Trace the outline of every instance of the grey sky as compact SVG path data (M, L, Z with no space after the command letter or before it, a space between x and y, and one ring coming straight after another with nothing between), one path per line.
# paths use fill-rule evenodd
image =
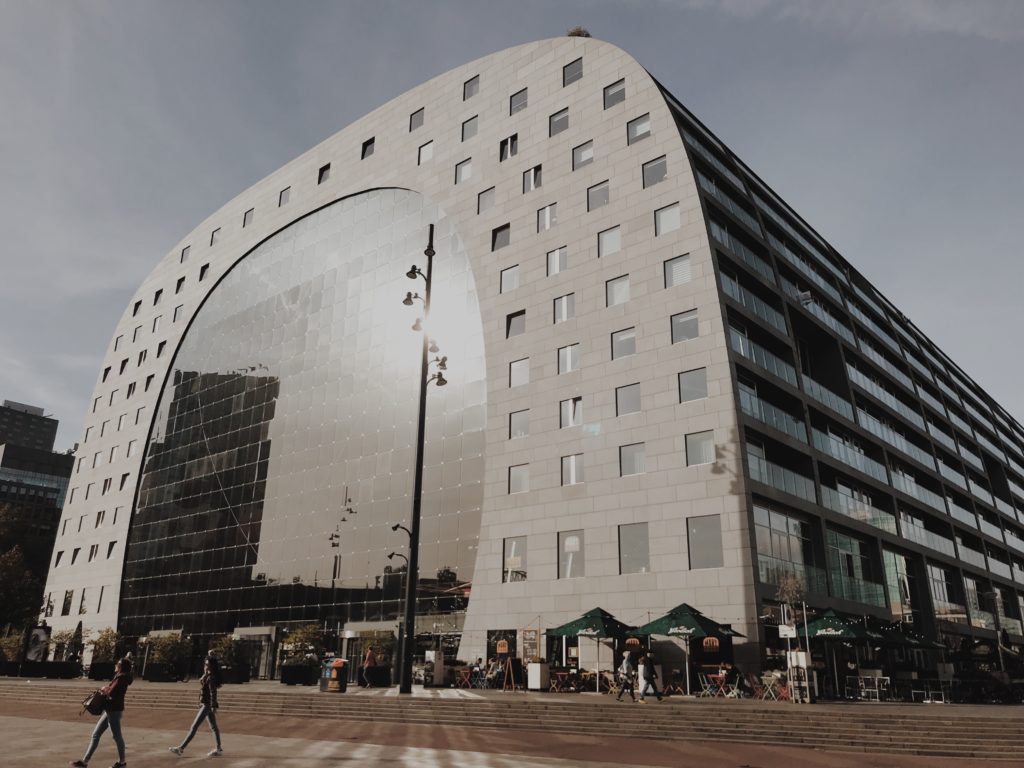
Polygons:
M626 50L674 93L945 351L1019 419L1024 419L1024 364L1016 336L1024 322L1020 293L1024 283L1019 232L1024 188L1024 2L915 0L584 0L312 2L91 0L77 2L0 1L0 397L40 404L61 420L58 449L79 440L83 416L113 327L140 281L179 238L237 193L367 112L425 80L477 57L520 43L561 34L576 23Z

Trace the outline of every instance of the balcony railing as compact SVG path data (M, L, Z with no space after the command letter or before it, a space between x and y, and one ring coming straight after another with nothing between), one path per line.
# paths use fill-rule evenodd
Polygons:
M965 605L945 600L937 599L933 597L933 604L935 611L935 615L937 620L963 624L968 623L966 609Z
M991 537L1003 543L1003 537L1001 528L987 520L983 517L979 516L978 520L980 530Z
M1008 546L1020 553L1024 554L1024 539L1019 538L1019 537L1008 529L1005 532L1005 540Z
M741 409L745 414L806 444L808 440L804 422L778 407L741 389L740 394Z
M992 557L988 557L988 567L991 572L1008 580L1012 580L1012 571L1010 565Z
M892 447L931 470L935 470L935 459L930 453L912 443L904 436L891 427L862 409L857 410L857 420L860 425Z
M735 301L743 306L753 314L783 334L787 333L786 323L784 315L745 288L724 272L720 274L723 292Z
M958 539L957 541L959 557L963 562L973 565L983 570L987 568L985 555L981 552L973 549L963 544L962 540Z
M950 435L935 425L931 421L927 421L927 431L935 440L954 453L957 451L956 445L951 435Z
M885 465L870 458L851 447L838 438L816 429L812 427L812 444L820 451L884 483L888 483L888 477Z
M852 577L832 569L831 574L834 596L856 602L878 606L883 606L887 605L885 589L882 584Z
M852 315L864 326L875 333L882 342L897 354L902 354L898 342L889 333L884 330L871 318L857 306L852 303L848 303L848 307ZM900 372L900 375L905 375Z
M980 472L985 472L985 467L980 457L961 442L959 446L958 452L962 458Z
M923 431L925 430L925 421L921 415L887 389L870 378L853 366L848 364L847 369L851 381L859 387L870 394Z
M951 482L963 490L967 491L968 487L966 477L958 471L945 464L941 459L937 459L936 465L939 472L945 479Z
M912 476L893 470L892 475L892 486L906 494L913 497L932 508L945 514L947 513L944 498L936 493L918 484Z
M973 512L959 505L951 498L947 496L946 501L950 515L955 519L967 525L976 529L978 528L977 518Z
M729 234L728 229L712 219L709 223L712 236L724 246L731 250L740 260L772 285L776 284L774 271L770 263L754 252L741 241Z
M822 505L837 513L858 521L863 522L893 534L897 534L897 527L895 517L890 513L875 507L865 502L843 494L836 490L827 486L821 486Z
M748 462L752 479L812 503L816 502L815 486L813 480L762 458L748 453Z
M755 233L761 234L761 227L756 218L722 189L718 187L714 181L698 171L698 180L702 189L733 215L745 224Z
M951 410L947 410L947 417L951 423L952 423L962 430L966 435L973 437L974 433L970 425L955 412Z
M904 349L904 357L915 369L921 375L928 381L934 381L932 374L922 361L915 356ZM940 413L944 413L944 408L933 398L929 395L929 403L933 405Z
M708 163L719 173L733 183L738 190L743 190L744 186L740 178L710 151L695 137L688 132L684 130L683 135L685 141L700 157Z
M786 221L773 207L762 199L760 195L754 192L753 196L756 204L762 211L766 215L785 232L789 235L817 260L816 262L827 269L841 284L848 284L848 280L844 273L834 265L813 245L809 242L807 238Z
M1000 620L1001 628L1005 629L1010 635L1022 636L1022 622L1018 619L1004 616L1000 616Z
M1009 518L1014 520L1017 518L1015 509L1012 505L997 496L994 496L995 507L1001 512Z
M761 583L779 585L786 576L793 576L799 579L806 592L827 595L827 582L824 570L817 567L784 560L760 553L758 557L759 575Z
M852 421L854 417L852 404L841 396L833 392L804 374L801 378L801 387L805 393L828 408Z
M994 500L992 494L985 488L971 478L969 476L968 481L971 494L990 505L990 506L994 506Z
M783 257L786 261L817 287L829 294L839 305L843 307L843 301L840 293L831 283L818 273L816 269L795 252L783 241L775 237L769 231L768 240Z
M1018 565L1014 564L1012 568L1013 579L1016 583L1024 585L1024 568L1019 567Z
M795 368L757 343L752 341L734 329L730 329L730 340L733 350L758 366L783 379L793 386L797 386L797 380Z
M792 298L799 302L801 306L850 344L855 345L855 338L849 327L835 317L816 300L812 295L810 299L793 283L780 276L781 283L784 291Z
M972 607L970 612L971 614L971 619L970 623L973 627L986 629L995 630L996 626L995 616L992 612Z
M898 381L911 392L916 391L911 378L895 366L883 355L872 347L868 342L863 339L859 339L859 345L862 352L865 356L888 373L890 376ZM899 354L899 348L897 344L896 349Z
M915 525L904 518L901 522L901 527L904 538L922 545L950 557L956 557L956 552L953 540L928 530L922 526Z

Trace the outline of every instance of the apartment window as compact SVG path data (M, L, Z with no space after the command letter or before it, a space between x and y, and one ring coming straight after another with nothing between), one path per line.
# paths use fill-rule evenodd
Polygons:
M155 374L151 374L146 377L144 391L148 392L154 380Z
M141 308L142 302L143 301L139 300L134 303L133 307L132 316L136 317Z
M572 168L574 171L591 163L594 158L593 141L589 141L574 148L573 147Z
M65 551L58 551L55 558L54 563L54 568L59 567ZM65 521L65 525L66 523L68 521Z
M108 463L112 463L114 462L118 446L111 446L108 457Z
M651 135L651 126L649 114L645 114L627 123L627 143L630 145Z
M619 387L615 389L616 404L616 415L621 416L641 411L641 391L639 383Z
M107 379L111 370L111 366L110 368L109 366L104 369L101 379L101 383L106 382Z
M175 294L180 293L183 289L186 279L184 276L178 278L175 289Z
M144 406L137 409L135 417L135 425L140 424L145 411L145 406Z
M510 362L509 367L509 388L524 385L529 383L529 358L522 359Z
M102 451L98 452L94 452L92 463L92 468L97 468L101 464L102 458ZM104 422L105 425L108 422Z
M479 74L465 81L463 88L463 97L464 101L474 96L479 92L480 82Z
M628 302L630 297L630 286L628 274L612 279L606 282L606 306L611 307Z
M479 193L478 196L477 213L480 214L494 206L495 200L495 188L491 187Z
M558 564L559 578L577 578L585 575L584 561L584 534L582 530L558 532Z
M699 333L697 309L688 311L671 316L671 331L672 343L690 340L698 337Z
M116 541L112 541L108 543L108 547L106 555L106 559L110 559L114 550L116 546Z
M362 143L360 156L361 160L365 160L374 154L375 150L375 137L371 137Z
M707 397L707 391L706 368L700 368L684 372L678 373L679 402L682 403L705 398Z
M568 428L582 425L582 396L577 396L572 398L564 400L560 402L560 428Z
M126 458L130 458L134 455L137 442L136 440L130 440L127 446L126 454Z
M432 159L433 153L433 141L429 141L418 148L418 166Z
M519 287L520 282L519 265L514 265L505 269L500 272L500 282L499 293L506 293Z
M243 215L243 221L242 225L243 229L250 225L252 223L254 214L254 208L249 208Z
M172 323L178 322L181 318L183 311L183 305L179 305L175 307L173 312Z
M609 181L606 180L589 188L587 192L587 210L591 211L604 206L608 204L610 199L610 192Z
M502 583L525 581L527 577L527 538L524 536L504 538L503 543L503 564Z
M636 350L636 335L635 328L629 328L611 333L611 351L613 360L630 355L635 354Z
M621 231L619 226L616 226L598 233L598 257L601 258L618 253L621 249Z
M583 454L576 454L568 456L561 457L561 485L564 486L579 484L584 482L583 471Z
M655 211L655 235L659 236L679 229L681 225L680 210L678 202Z
M82 548L77 547L73 549L70 565L74 565L76 562Z
M665 289L690 282L691 278L690 259L689 253L664 261L664 281Z
M713 463L715 459L714 436L713 431L705 431L685 435L686 455L686 466L694 466L704 464Z
M529 409L509 413L509 440L529 436Z
M523 173L523 194L540 188L542 183L542 166L538 165L529 169Z
M508 472L508 495L529 492L529 464L523 464L510 466Z
M114 347L114 351L118 350L123 339L123 335L120 335L116 337Z
M97 614L101 611L103 599L104 594L105 586L101 586L98 598L96 610Z
M506 339L523 334L526 330L526 310L522 310L511 313L506 316Z
M158 343L157 352L156 357L160 358L164 352L166 345L167 341L162 341Z
M667 177L667 160L665 155L643 164L642 168L643 182L643 187L648 188L666 179Z
M203 281L207 277L209 269L209 264L205 264L200 268L199 278L199 282Z
M411 114L409 120L409 133L423 126L425 117L425 108L420 108Z
M502 140L501 140L499 148L499 161L503 162L511 157L516 155L518 151L518 134L514 134Z
M115 389L111 391L109 400L108 405L112 405L117 396L119 392L119 389Z
M90 546L87 558L87 562L93 562L96 558L99 548L99 544L94 544Z
M156 316L153 321L152 326L152 332L156 333L160 330L162 320L162 316Z
M101 510L96 513L94 528L98 528L104 521L105 517L105 510Z
M572 319L575 315L575 297L574 292L566 295L558 297L553 301L554 317L553 322L557 324Z
M619 557L619 574L646 573L650 570L649 540L648 523L641 523L625 524L618 526Z
M121 362L119 366L119 375L123 374L129 362L129 358L124 358ZM141 364L141 357L140 362Z
M551 276L560 273L568 268L568 251L567 246L562 246L546 253L547 276Z
M542 208L537 211L537 233L551 229L557 222L557 204L553 203Z
M552 137L568 129L569 125L569 111L567 107L549 116L549 137Z
M124 490L125 487L130 476L130 473L122 473L119 484L119 490Z
M191 245L184 247L181 252L180 256L179 263L185 263L188 259L190 255Z
M558 374L568 373L578 369L580 364L579 361L579 343L558 348Z
M131 398L134 394L136 390L136 384L137 383L133 382L128 384L126 398Z
M528 89L525 88L511 95L509 103L509 112L511 116L525 109L528 103Z
M474 116L462 122L461 140L465 141L477 135L478 131L478 116Z
M508 246L510 243L510 224L508 223L492 229L491 248L492 252Z
M619 451L620 473L622 477L644 473L645 469L645 443L636 443L620 446Z
M101 495L105 495L108 491L109 492L112 486L112 478L107 478L103 480Z
M127 414L121 414L118 419L117 427L117 431L121 431L126 422Z
M290 199L290 186L283 189L279 192L278 206L282 207L288 203Z
M624 79L620 80L605 87L603 93L604 110L625 101L625 86Z
M318 175L318 179L317 184L322 184L329 180L331 172L331 167L330 163L329 163L319 168Z
M693 517L687 519L688 544L691 569L715 568L724 566L720 516L716 515Z
M211 232L210 241L210 245L213 246L219 241L221 229L217 228Z
M99 397L95 398L93 403L92 412L95 413L97 409L102 398L103 397Z
M162 299L163 289L159 289L154 293L153 306L158 306Z
M458 184L471 178L472 174L472 159L469 158L455 165L455 184Z
M86 487L85 494L85 500L88 500L90 496L92 487L96 484L94 483L88 483Z
M61 616L65 616L70 615L73 599L73 590L65 590L61 612Z

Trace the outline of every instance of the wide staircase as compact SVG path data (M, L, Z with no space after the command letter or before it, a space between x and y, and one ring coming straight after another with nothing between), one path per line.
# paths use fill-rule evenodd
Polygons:
M221 688L219 700L224 713L405 724L527 730L598 736L743 743L842 751L953 757L963 759L1021 760L1024 730L1018 707L981 708L952 705L901 705L891 704L812 705L670 698L659 704L654 698L642 706L592 694L550 694L485 692L483 696L447 695L400 697L389 691L331 693L259 683ZM84 681L55 681L0 678L0 701L44 703L74 708L95 685ZM138 683L128 693L131 709L194 710L198 702L196 685Z

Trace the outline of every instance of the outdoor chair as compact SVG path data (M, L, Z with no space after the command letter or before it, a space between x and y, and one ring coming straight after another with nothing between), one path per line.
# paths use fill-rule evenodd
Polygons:
M663 691L664 695L686 695L686 681L681 669L673 669Z
M717 694L718 686L709 679L706 674L701 672L697 675L701 688L701 690L696 694L698 698L709 697L715 697Z
M759 677L753 673L746 673L745 677L749 686L753 691L752 696L756 699L763 700L766 695L766 688Z
M610 672L604 671L601 673L600 688L601 692L616 695L618 694L620 688L616 679L616 676Z
M778 701L784 701L788 702L791 701L791 689L788 683L779 682L776 687L777 694L776 699Z

